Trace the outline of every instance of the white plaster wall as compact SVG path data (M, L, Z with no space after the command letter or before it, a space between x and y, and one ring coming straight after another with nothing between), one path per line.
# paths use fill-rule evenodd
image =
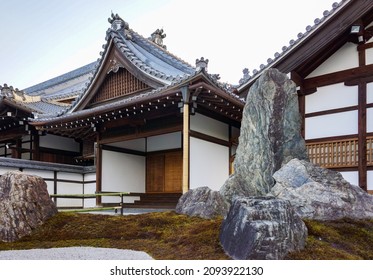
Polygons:
M130 192L145 193L145 173L146 167L145 163L146 161L145 157L103 150L102 155L102 191L125 192ZM102 202L105 203L113 202L117 203L119 201L119 197L103 197ZM128 202L133 202L133 197L125 201Z
M147 151L149 152L165 150L181 148L182 142L181 136L181 132L176 132L172 133L149 137L147 139Z
M132 150L144 152L146 151L146 142L145 138L139 138L141 139L136 139L127 141L119 142L110 144L110 146L118 147Z
M82 194L83 192L83 184L62 182L57 182L57 194ZM83 207L83 200L81 199L58 198L57 198L57 207Z
M55 149L78 152L80 151L80 144L73 139L71 138L62 137L48 134L49 135L41 136L40 139L40 146L42 147L54 149Z
M373 108L368 108L367 111L367 132L370 133L368 132L373 132Z
M79 181L82 182L83 180L83 174L75 173L63 172L59 172L57 173L57 177L58 179L69 180Z
M358 130L358 115L357 111L350 111L341 113L326 115L309 118L306 118L305 123L306 132L305 133L305 139L311 139L352 134L357 134Z
M190 119L190 129L194 131L198 132L214 137L227 141L229 140L229 125L224 123L197 113L197 114L191 116Z
M39 176L45 179L53 179L54 177L54 172L52 171L41 170L29 169L25 169L22 171L26 174Z
M355 44L351 43L347 43L342 47L328 59L316 69L306 78L314 77L326 74L344 70L352 68L358 67L358 54L357 49Z
M352 184L358 186L359 182L358 173L357 171L350 171L348 172L340 172L344 179L351 183Z
M343 83L322 87L319 87L316 93L306 96L306 113L318 112L332 109L341 108L345 107L358 105L358 90L357 86L346 87Z
M373 103L373 83L369 83L368 85L367 83L367 103Z
M229 176L229 148L224 146L191 137L190 142L190 187L191 189L203 186L207 186L214 190L219 190Z
M366 189L370 190L373 190L373 171L368 171L367 174L367 186L368 188Z
M0 175L2 175L6 173L7 172L12 171L16 171L19 169L15 168L5 167L0 166Z
M87 194L94 194L96 191L96 173L86 173L88 174L84 174L84 193ZM84 207L86 208L91 207L95 207L96 205L96 199L85 199L84 202ZM94 182L92 183L85 183L87 182Z
M373 64L373 49L371 48L370 48L366 50L366 63L367 65L372 64Z

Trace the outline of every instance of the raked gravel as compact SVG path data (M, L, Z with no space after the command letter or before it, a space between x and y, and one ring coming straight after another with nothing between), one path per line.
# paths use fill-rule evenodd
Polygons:
M69 247L65 248L38 249L22 250L18 250L0 251L0 260L152 260L153 258L145 252L140 251L106 248L82 247Z

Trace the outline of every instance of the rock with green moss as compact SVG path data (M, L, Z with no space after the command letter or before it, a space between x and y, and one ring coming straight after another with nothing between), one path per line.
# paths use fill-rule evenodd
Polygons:
M294 158L299 158L304 159L308 158L306 149L305 142L301 135L301 120L298 107L298 98L296 90L296 85L284 74L275 69L270 69L264 72L251 88L248 94L242 118L239 142L234 163L235 174L224 184L220 191L229 201L233 201L235 196L239 196L244 192L246 196L262 196L267 194L275 184L275 182L272 176L283 164Z
M53 201L50 199L45 181L40 177L25 174L21 172L8 172L0 177L0 241L9 242L15 241L22 237L29 235L33 230L44 223L49 218L57 213L57 209Z

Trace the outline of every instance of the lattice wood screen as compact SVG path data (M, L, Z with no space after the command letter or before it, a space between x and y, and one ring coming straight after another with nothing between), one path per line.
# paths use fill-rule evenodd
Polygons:
M117 73L112 72L108 75L95 96L93 98L90 103L90 105L112 99L120 97L131 94L150 88L150 87L143 82L138 79L131 74L125 69L121 68Z

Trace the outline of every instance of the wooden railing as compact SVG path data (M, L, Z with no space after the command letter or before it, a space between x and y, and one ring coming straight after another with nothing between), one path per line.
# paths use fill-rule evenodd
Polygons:
M358 167L358 138L351 138L349 139L337 140L333 141L323 142L307 143L307 148L309 157L311 162L327 168L333 168ZM373 166L373 136L369 136L371 137L367 137L367 166Z

